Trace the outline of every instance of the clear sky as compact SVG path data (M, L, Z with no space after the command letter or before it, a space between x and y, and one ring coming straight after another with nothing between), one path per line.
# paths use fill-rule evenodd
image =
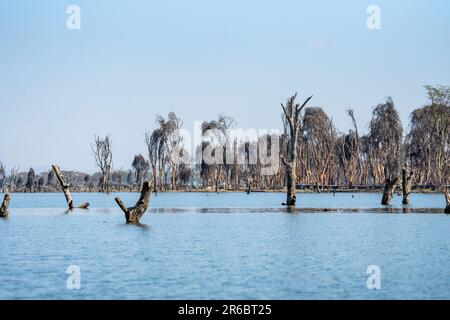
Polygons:
M450 2L446 0L364 0L330 1L269 0L102 1L0 0L0 161L25 171L31 166L38 170L48 169L53 161L65 168L94 172L95 168L90 144L96 134L111 134L113 142L114 167L128 169L135 153L147 154L143 138L145 132L155 129L155 115L174 111L183 119L186 128L191 129L195 120L210 120L221 112L234 117L240 128L281 128L281 110L279 104L297 90L302 98L314 94L311 106L322 106L333 119L339 130L346 131L351 125L344 111L350 107L354 109L361 131L366 131L372 107L392 95L406 127L411 110L426 103L423 84L450 85ZM73 3L81 8L81 30L68 30L66 9ZM366 25L368 5L379 5L381 12L381 30L369 30Z

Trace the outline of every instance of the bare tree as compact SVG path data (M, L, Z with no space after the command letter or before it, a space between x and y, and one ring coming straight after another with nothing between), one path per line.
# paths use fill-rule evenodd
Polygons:
M332 180L332 175L334 167L335 161L336 130L331 120L320 107L310 107L305 109L305 113L303 119L303 127L306 151L309 155L309 167L313 169L313 175L317 190L320 192L320 186L327 184Z
M95 161L102 174L101 178L100 191L109 194L110 190L110 184L109 186L110 177L112 162L112 152L111 148L112 144L109 135L103 138L96 136L93 144L91 145L94 155Z
M142 185L142 184L146 177L148 171L148 167L149 167L148 163L145 159L141 154L134 156L134 158L132 164L132 166L135 172L135 181L138 186Z
M51 186L50 187L54 186L55 182L55 174L53 170L50 170L47 176L47 183L46 181L47 186Z
M158 166L159 180L159 189L163 190L163 179L165 184L168 184L166 182L170 166L171 174L171 186L172 190L176 190L177 170L181 164L178 160L184 156L186 151L183 149L182 142L183 142L181 133L182 125L182 121L174 112L170 112L166 120L163 116L158 115L156 121L160 128L155 129L151 134L148 131L145 135L145 142L147 146L149 160L152 170L154 191L156 191L157 185L157 168Z
M30 169L27 176L26 187L30 193L34 191L35 178L36 178L35 172L32 167Z
M251 159L255 156L251 154L255 151L251 151L257 149L257 143L252 141L246 141L241 144L239 149L239 153L244 160L241 169L241 175L243 180L245 184L245 189L247 194L250 194L252 191L252 187L257 177L259 176L258 163L253 159Z
M184 151L182 146L183 138L181 132L183 121L173 112L168 113L168 119L166 123L166 130L167 138L166 140L169 158L172 171L171 174L171 186L172 190L176 190L176 184L177 170L180 164L178 160Z
M21 191L24 184L24 182L22 176L18 175L17 179L15 183L17 189Z
M177 180L179 180L181 184L181 186L185 186L188 185L189 182L193 175L193 171L191 166L190 165L186 163L181 163L183 164L180 164L178 169L177 172Z
M340 166L342 166L343 172L346 179L349 187L352 188L356 182L357 178L358 164L360 167L360 161L361 143L357 126L353 110L348 108L347 112L352 121L353 129L348 131L350 132L337 139L337 145L338 147L337 152L337 156Z
M167 132L167 127L166 120L161 116L157 116L157 122L159 125L159 130L157 130L155 134L158 165L158 181L159 191L164 191L165 187L164 178L166 170L167 161L167 152L168 154L167 145L168 147L167 141L168 137Z
M40 176L38 180L38 188L39 192L42 192L42 190L45 184L45 180L44 176Z
M132 186L133 184L133 174L131 170L129 170L127 177L127 184L128 186Z
M114 188L115 190L120 192L121 191L122 183L123 179L122 172L121 170L117 170L112 173L112 181L114 185Z
M441 87L425 86L430 103L421 108L414 110L411 115L410 129L406 141L406 153L409 158L411 165L419 175L418 178L421 184L425 182L437 186L441 186L450 172L450 87Z
M227 188L228 174L230 167L229 163L231 162L227 157L230 153L231 148L230 141L230 130L234 127L236 122L233 118L223 115L219 115L218 120L206 121L202 122L202 136L205 143L202 154L204 155L205 150L210 150L210 156L217 160L215 163L207 164L209 172L212 173L216 192L218 192L220 183L223 181L225 189Z
M296 206L296 194L297 172L297 149L299 141L298 141L302 131L301 124L302 126L302 117L301 112L306 105L312 98L312 95L304 101L302 105L296 103L297 92L296 94L288 99L286 105L282 104L281 105L289 134L288 159L280 158L286 170L287 186L287 197L285 205L292 206Z
M159 152L158 151L160 143L159 142L163 134L163 129L162 131L159 127L150 134L148 131L145 135L145 142L147 146L148 154L149 158L149 162L152 168L152 172L153 186L155 192L156 192L157 184L157 170L158 156Z
M396 185L399 179L400 164L402 160L402 151L403 129L399 116L394 106L392 99L388 98L385 103L381 104L374 108L372 119L370 123L370 130L369 137L372 156L377 163L383 168L384 176L384 188L382 200L382 205L389 205L391 199Z
M0 164L0 191L3 190L4 185L6 177L6 167L1 161Z
M15 192L17 187L19 178L18 174L19 168L13 167L12 169L11 167L10 173L6 180L7 188L10 192Z
M89 188L90 179L90 175L88 174L86 174L83 180L84 180L85 192L87 192Z

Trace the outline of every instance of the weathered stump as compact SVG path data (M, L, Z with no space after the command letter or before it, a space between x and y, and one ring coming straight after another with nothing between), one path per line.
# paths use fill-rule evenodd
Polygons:
M384 190L383 189L382 205L389 205L391 200L392 199L395 187L398 181L398 177L397 177L393 179L392 180L388 178L386 180Z
M60 169L57 165L52 165L52 167L56 175L66 199L69 209L71 210L75 208L74 202L71 196L69 188L70 188L70 184L65 182L65 180L61 170ZM87 209L89 207L89 203L85 203L81 205L77 208L83 209Z
M135 206L127 208L120 198L121 197L116 197L115 200L118 205L122 210L125 213L126 223L134 224L138 224L139 221L146 211L148 207L150 199L152 187L152 184L148 182L144 182L142 188L140 197L138 201Z
M7 193L8 194L5 194L2 205L0 208L0 217L7 217L9 214L8 208L11 200L11 194Z
M403 167L402 172L402 185L403 195L403 199L402 203L405 204L409 204L409 196L411 192L411 189L413 177L413 171L411 170L408 175L407 169Z
M284 158L280 158L286 170L287 184L287 189L286 202L281 204L283 205L288 206L296 206L296 172L295 164L291 162L287 162Z
M447 189L445 191L444 189L444 193L446 200L446 207L444 212L447 214L450 214L450 195Z

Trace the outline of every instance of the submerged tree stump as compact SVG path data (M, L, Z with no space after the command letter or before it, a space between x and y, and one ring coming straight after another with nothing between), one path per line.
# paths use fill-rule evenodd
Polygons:
M296 205L296 172L295 174L296 169L294 164L286 162L284 158L280 157L282 162L285 167L287 180L287 199L285 203L282 203L282 205L287 206L291 206L295 207Z
M65 182L65 180L61 170L60 169L57 165L52 165L52 167L56 175L66 199L69 209L71 210L75 208L74 202L71 196L69 188L70 188L70 184ZM89 203L85 203L81 205L77 208L83 209L87 209L89 207Z
M403 199L402 203L405 204L409 204L409 196L411 192L411 189L413 177L413 171L411 170L408 175L407 169L403 167L402 172L402 185L403 195Z
M450 214L450 195L447 189L446 190L445 188L444 193L446 200L446 207L444 212L448 214Z
M148 207L150 199L152 187L152 184L148 182L144 182L142 188L140 197L138 201L134 207L129 207L127 208L120 198L121 197L116 197L115 200L118 205L122 210L125 213L126 223L134 224L138 224L139 221L146 211Z
M11 200L11 194L7 193L8 194L5 194L2 205L0 208L0 217L7 217L9 214L8 208Z
M384 191L383 189L382 205L389 205L391 200L392 199L395 187L399 179L397 177L393 179L391 179L387 178L385 184Z

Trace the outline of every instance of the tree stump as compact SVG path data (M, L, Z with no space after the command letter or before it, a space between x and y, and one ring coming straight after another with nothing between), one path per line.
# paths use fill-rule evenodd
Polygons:
M287 199L285 203L282 203L282 205L287 206L296 206L296 179L295 164L286 162L286 160L285 159L281 157L282 164L283 164L286 170L287 184Z
M133 224L137 224L146 211L149 205L152 187L152 184L148 182L144 182L142 188L140 197L138 201L135 206L127 208L120 198L121 197L116 197L115 200L119 207L121 208L125 215L126 223Z
M402 185L403 195L403 199L402 203L405 204L409 204L409 196L411 192L411 189L413 177L413 171L411 170L408 176L407 170L408 169L404 168L402 170Z
M450 195L447 189L445 191L444 189L444 193L446 200L446 207L444 212L447 214L450 214Z
M8 208L11 200L11 194L7 193L8 194L5 194L3 202L1 207L0 208L0 217L7 217L9 214Z
M72 199L69 188L70 188L70 184L65 182L65 180L61 170L60 169L57 165L52 165L52 167L56 175L66 199L69 209L71 210L75 208L73 199ZM89 203L85 203L81 205L77 208L83 209L87 209L89 207Z
M398 181L398 177L397 177L393 179L392 180L388 178L386 180L384 190L383 189L382 205L389 205L391 200L392 199L395 187Z

